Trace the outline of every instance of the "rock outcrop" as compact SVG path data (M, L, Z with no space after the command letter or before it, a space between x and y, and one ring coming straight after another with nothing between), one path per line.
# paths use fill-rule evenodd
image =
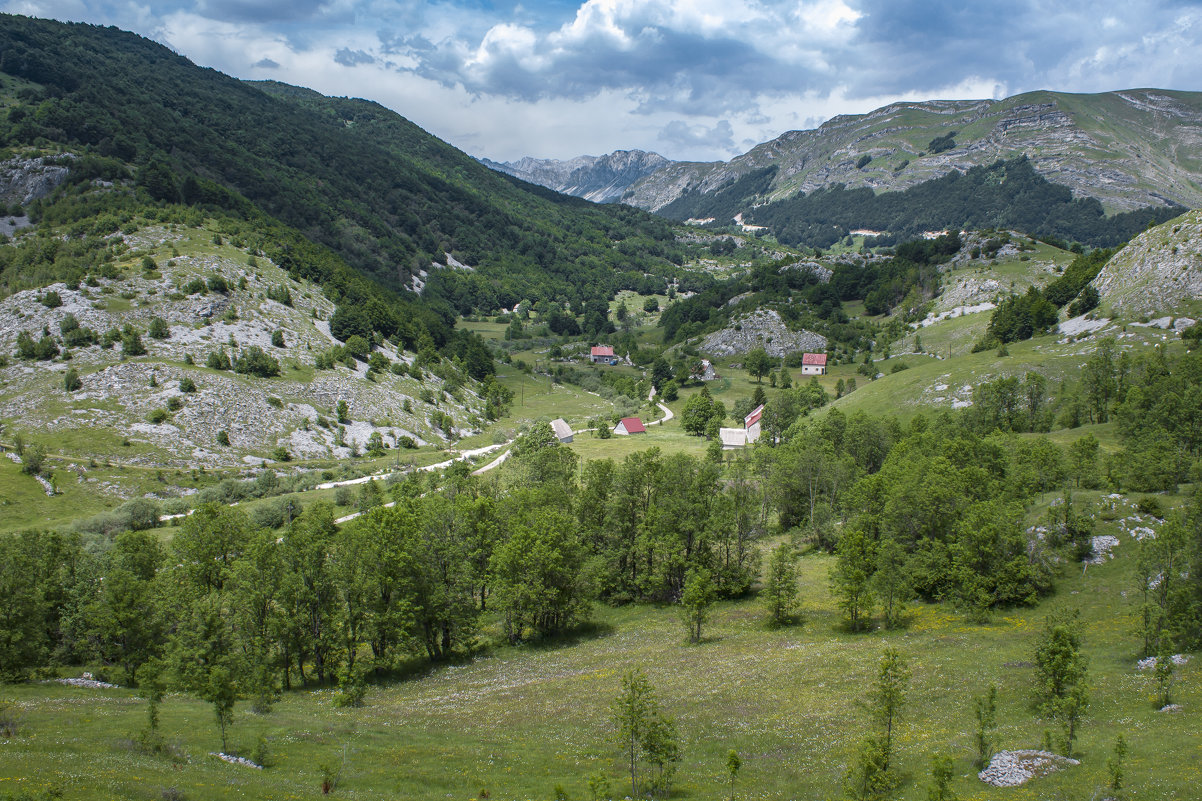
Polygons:
M1193 211L1143 233L1134 239L1108 262L1094 281L1104 309L1127 316L1139 316L1171 311L1185 301L1202 297L1202 212Z
M726 328L706 336L700 346L702 352L718 357L742 354L761 347L771 356L778 358L797 351L826 352L827 339L816 333L804 330L792 331L787 328L779 313L770 309L758 309L753 312L737 317Z
M17 204L24 205L47 196L66 180L69 169L64 166L48 164L45 158L25 158L17 157L0 162L0 200L6 204Z

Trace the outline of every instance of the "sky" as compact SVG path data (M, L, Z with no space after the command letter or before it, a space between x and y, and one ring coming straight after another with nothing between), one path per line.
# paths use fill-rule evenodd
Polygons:
M480 0L167 0L0 0L8 13L117 26L156 40L197 63L242 79L274 79L337 96L361 97L379 102L470 154L505 161L527 156L561 159L628 149L650 150L676 160L726 160L789 130L814 128L835 115L863 113L900 100L1000 98L1037 89L1091 92L1147 87L1202 91L1202 2L1078 0L529 0L521 3Z

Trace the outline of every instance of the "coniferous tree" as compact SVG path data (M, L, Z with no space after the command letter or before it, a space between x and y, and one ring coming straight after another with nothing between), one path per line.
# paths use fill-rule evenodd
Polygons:
M778 546L772 553L762 595L765 600L772 622L777 625L783 625L794 619L799 589L796 556L791 546L786 542Z

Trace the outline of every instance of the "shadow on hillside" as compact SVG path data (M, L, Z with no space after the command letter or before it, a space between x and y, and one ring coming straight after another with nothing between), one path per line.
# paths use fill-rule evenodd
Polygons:
M515 645L500 643L491 643L480 646L468 654L457 654L451 657L433 662L423 658L414 657L390 669L376 671L371 674L370 683L379 686L426 678L444 669L468 665L478 659L489 658L507 650L518 649L525 651L549 651L577 645L584 642L612 635L616 630L612 624L597 622L589 622L561 634L527 640ZM318 685L314 683L305 689L312 689Z

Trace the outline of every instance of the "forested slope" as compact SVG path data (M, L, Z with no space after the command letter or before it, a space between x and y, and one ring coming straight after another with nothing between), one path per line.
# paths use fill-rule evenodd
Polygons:
M8 100L6 119L0 120L0 143L6 146L60 147L130 162L155 178L145 184L157 200L238 209L242 199L331 250L387 288L400 289L449 251L479 271L458 276L441 294L457 305L511 305L521 298L607 296L628 276L671 271L670 259L681 261L670 227L646 214L623 208L600 208L500 176L396 114L368 101L327 98L289 86L249 84L197 66L156 43L116 29L5 16L0 27L0 71L28 83Z

